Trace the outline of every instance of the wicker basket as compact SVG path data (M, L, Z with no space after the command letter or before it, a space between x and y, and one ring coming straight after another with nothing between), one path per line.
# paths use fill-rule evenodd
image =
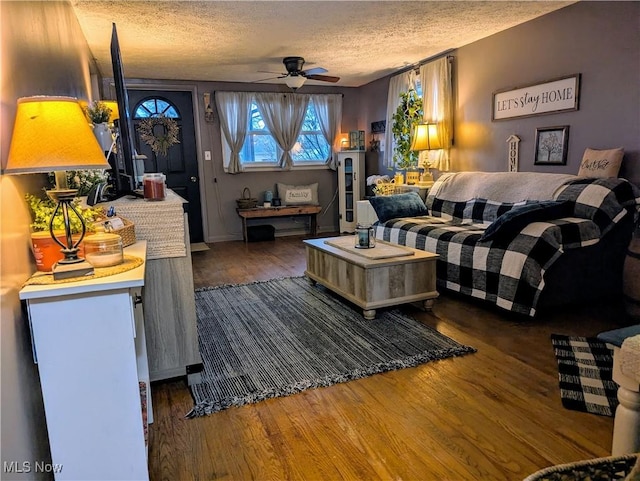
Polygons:
M374 193L378 196L391 195L409 192L411 189L406 186L397 185L391 182L387 183L379 183L374 186Z
M117 216L124 222L124 227L117 229L113 229L105 223L109 222L109 218L104 218L97 221L94 225L103 227L105 231L116 234L120 235L122 239L123 247L126 247L132 245L136 242L135 227L134 223L128 219L121 216Z
M120 216L124 223L124 227L120 229L111 231L114 233L120 235L122 239L123 247L126 247L132 245L136 242L135 227L134 223L127 219Z
M257 198L252 198L251 193L248 187L245 187L243 191L242 197L236 200L239 209L246 209L255 208L258 202Z

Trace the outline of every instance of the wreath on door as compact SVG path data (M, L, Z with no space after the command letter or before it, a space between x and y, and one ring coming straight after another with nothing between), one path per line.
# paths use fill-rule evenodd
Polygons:
M173 119L160 114L159 116L151 117L141 120L138 125L137 129L140 135L141 140L151 147L152 151L157 155L160 154L166 156L169 148L173 145L179 143L178 137L179 129L177 122ZM155 127L162 126L162 133L157 134Z

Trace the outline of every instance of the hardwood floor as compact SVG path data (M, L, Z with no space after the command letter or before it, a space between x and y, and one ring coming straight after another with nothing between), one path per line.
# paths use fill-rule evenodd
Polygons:
M551 333L592 336L602 331L634 323L626 319L620 305L599 305L566 309L531 320L513 316L450 294L442 294L429 314L407 305L406 312L451 338L477 348L478 353L440 361L237 408L194 419L183 418L194 404L184 380L152 384L155 423L150 426L149 464L151 480L377 480L520 480L544 466L609 455L614 419L563 409L559 395L556 363L549 337ZM228 242L210 245L210 251L193 253L195 287L199 287L302 275L306 264L301 236L256 243Z

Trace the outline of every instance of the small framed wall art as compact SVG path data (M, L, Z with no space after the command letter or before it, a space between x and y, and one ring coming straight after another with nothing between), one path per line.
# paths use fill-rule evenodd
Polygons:
M569 126L555 126L555 127L536 128L535 157L534 165L566 165L567 161Z

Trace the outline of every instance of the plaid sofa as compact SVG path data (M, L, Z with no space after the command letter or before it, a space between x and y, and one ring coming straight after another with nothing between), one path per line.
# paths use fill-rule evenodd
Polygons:
M437 287L457 292L490 302L503 309L534 317L548 285L557 290L567 288L567 292L554 292L555 298L569 303L580 295L590 297L612 289L617 275L621 283L624 257L637 214L640 192L634 185L622 178L590 179L567 175L520 173L481 173L486 187L474 187L475 192L466 194L455 189L456 182L468 188L470 173L444 174L434 185L426 200L429 216L396 218L375 225L376 238L390 242L436 253L440 256L437 265ZM510 211L546 200L562 201L568 215L529 223L513 235L485 239L483 235L490 225ZM590 265L588 274L574 271L575 277L581 276L574 293L565 268L555 268L556 264L580 251L587 251L594 266ZM490 185L493 177L504 184L494 193ZM583 255L575 266L567 262L571 269L580 269L586 265ZM520 181L541 182L541 188L522 185ZM485 191L502 199L495 200L478 197ZM528 189L531 197L514 201ZM617 238L615 246L608 246L607 238ZM562 277L562 282L554 282L553 271ZM438 182L449 184L444 189ZM467 195L475 196L461 201ZM598 266L601 261L607 265Z

